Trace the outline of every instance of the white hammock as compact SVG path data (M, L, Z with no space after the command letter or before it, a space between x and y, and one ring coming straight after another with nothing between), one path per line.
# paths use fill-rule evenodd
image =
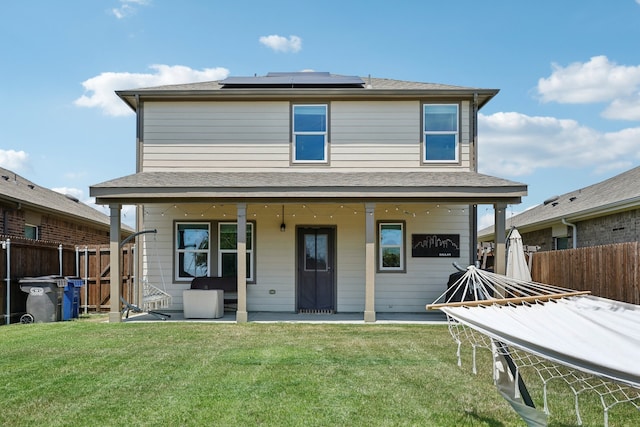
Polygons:
M146 312L156 311L154 310L169 308L171 304L172 299L171 295L157 287L152 285L145 281L143 284L143 299L142 310Z
M128 241L140 235L153 233L153 244L155 251L155 257L158 264L158 269L160 272L162 284L164 289L162 289L149 283L146 277L142 280L143 289L142 290L142 303L140 306L130 303L121 296L120 298L123 305L122 313L128 318L130 311L137 313L146 312L160 319L165 320L172 316L168 314L159 312L157 310L171 307L172 298L170 294L166 292L166 286L163 271L159 260L156 237L157 230L152 230L145 230L135 233L120 243L121 247ZM145 240L144 256L148 259L148 251L149 249L146 245L146 237Z
M637 361L640 350L640 306L604 299L567 289L533 282L514 279L469 267L463 276L428 309L438 308L447 314L452 335L458 344L459 363L461 342L471 343L474 351L480 347L492 349L495 358L501 353L510 356L519 368L528 367L535 369L544 386L544 411L548 413L546 386L550 379L563 379L572 389L576 398L576 414L581 424L577 396L584 391L595 391L600 397L605 415L604 424L608 424L607 411L617 403L628 402L640 409L640 366ZM453 294L464 301L451 301Z

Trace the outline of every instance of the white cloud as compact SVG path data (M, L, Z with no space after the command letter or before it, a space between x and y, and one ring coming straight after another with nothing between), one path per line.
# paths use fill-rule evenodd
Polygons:
M73 196L83 203L108 216L110 215L110 207L103 205L99 205L95 203L95 198L91 197L85 198L84 191L80 189L72 187L59 187L55 188L51 188L51 190L61 194ZM135 229L136 208L134 205L123 205L121 209L121 222Z
M501 176L521 176L530 175L539 169L550 168L573 168L590 167L602 170L609 169L623 165L630 166L635 158L640 158L637 145L640 140L640 127L630 128L615 132L604 133L579 124L573 120L563 120L551 117L533 117L514 112L502 112L487 116L479 113L479 163L481 172Z
M564 67L554 64L552 66L554 70L550 77L538 79L538 88L542 101L547 102L553 101L561 103L582 103L605 102L626 96L630 91L640 86L640 66L621 66L609 61L606 56L595 56L585 63L576 62Z
M495 212L492 205L480 205L478 208L478 218L477 225L479 231L494 225L495 216ZM513 205L509 205L505 213L508 225L508 219L520 214L527 210L532 209L536 205L523 209L520 205L517 211L513 209Z
M149 0L120 0L121 5L120 7L111 9L111 12L116 18L121 19L132 15L136 13L137 9L138 8L134 6L145 6L150 4L152 2Z
M282 36L276 35L271 35L267 36L263 36L259 38L259 42L277 52L284 52L286 53L291 52L296 53L300 51L302 47L302 40L299 36L291 35L288 39Z
M14 171L18 171L26 169L29 161L29 156L26 152L21 150L17 151L12 149L8 150L0 149L0 167Z
M121 209L121 220L122 224L127 225L135 230L136 226L136 206L132 205L123 205ZM95 198L91 198L84 202L84 203L101 212L108 216L110 215L110 210L109 206L95 204Z
M69 195L74 197L78 199L78 200L82 200L84 196L84 194L83 190L77 188L69 187L59 187L55 188L52 188L51 190L64 195Z
M605 102L611 103L601 115L609 119L632 120L640 120L640 95L638 91L640 87L640 66L623 66L610 61L606 56L596 56L584 63L576 62L564 67L552 63L553 71L549 77L539 79L537 88L540 98L544 102L555 102L569 104L581 104Z
M640 92L632 95L613 100L610 104L602 113L602 116L609 119L615 119L635 121L640 121Z
M152 73L104 72L81 83L86 93L74 101L75 105L82 107L101 108L105 114L113 116L122 116L133 113L130 109L114 92L118 90L176 84L218 80L226 78L230 71L222 67L214 68L207 68L200 71L185 66L153 65L149 67L156 72Z

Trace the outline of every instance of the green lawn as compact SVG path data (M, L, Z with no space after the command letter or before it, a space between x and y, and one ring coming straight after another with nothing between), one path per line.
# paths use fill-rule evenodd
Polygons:
M0 426L34 425L201 426L518 426L525 425L499 395L492 383L489 353L479 352L479 375L471 374L470 352L465 354L463 368L457 367L456 346L444 325L237 324L185 323L140 323L112 324L81 320L44 324L0 326ZM573 396L560 389L557 398L550 394L551 426L565 426L574 424ZM614 408L610 415L610 426L639 424L638 411ZM581 411L585 425L602 425L602 411L594 399Z

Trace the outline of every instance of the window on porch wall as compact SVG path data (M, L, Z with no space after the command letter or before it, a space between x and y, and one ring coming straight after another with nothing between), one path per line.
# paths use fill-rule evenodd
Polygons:
M404 223L400 222L380 222L378 225L378 270L381 272L405 272L405 252L404 248L405 244Z
M209 245L210 227L209 223L176 223L176 262L175 275L176 280L183 280L196 277L207 276L209 271L210 250Z
M219 241L218 248L218 275L222 277L235 277L237 274L237 223L219 223L219 230L218 237ZM253 281L253 224L248 222L246 226L246 277L247 281Z
M225 277L233 277L237 275L237 223L217 222L217 239L214 235L214 247L210 247L211 228L215 223L206 222L190 223L176 223L176 235L175 246L176 250L175 263L175 280L180 281L186 281L198 277L214 275ZM248 222L246 238L247 253L246 257L247 265L246 275L249 282L254 281L254 244L253 240L254 232L254 224ZM211 265L213 255L217 265Z

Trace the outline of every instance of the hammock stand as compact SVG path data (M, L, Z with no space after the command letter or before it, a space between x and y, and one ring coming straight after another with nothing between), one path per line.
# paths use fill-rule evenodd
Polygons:
M452 286L432 304L427 305L427 310L438 309L446 313L450 332L457 344L458 365L461 366L461 347L463 343L472 345L473 373L477 373L476 352L478 348L490 349L494 358L494 381L503 395L503 390L498 382L500 364L506 359L511 371L512 385L511 395L523 402L522 371L533 369L542 383L543 388L544 414L549 415L547 386L551 380L563 380L574 394L577 423L582 426L579 404L579 395L591 391L598 395L603 409L604 426L608 426L608 411L617 404L628 403L640 411L640 370L634 362L640 349L640 307L589 295L589 293L528 281L519 280L477 269L471 265ZM546 421L538 423L528 421L510 400L510 402L530 425L546 425Z
M157 232L156 228L151 230L143 230L129 236L119 244L121 249L126 243L139 235L153 233L154 235L154 247L156 251L155 257L158 261L158 265L161 276L162 284L164 289L161 289L149 283L146 277L143 280L143 293L142 306L131 303L121 296L120 299L123 305L122 314L128 319L130 312L139 313L147 313L161 320L166 320L172 315L158 311L158 309L168 308L171 304L171 295L167 293L165 284L164 275L160 267L157 252L157 244L155 238Z

